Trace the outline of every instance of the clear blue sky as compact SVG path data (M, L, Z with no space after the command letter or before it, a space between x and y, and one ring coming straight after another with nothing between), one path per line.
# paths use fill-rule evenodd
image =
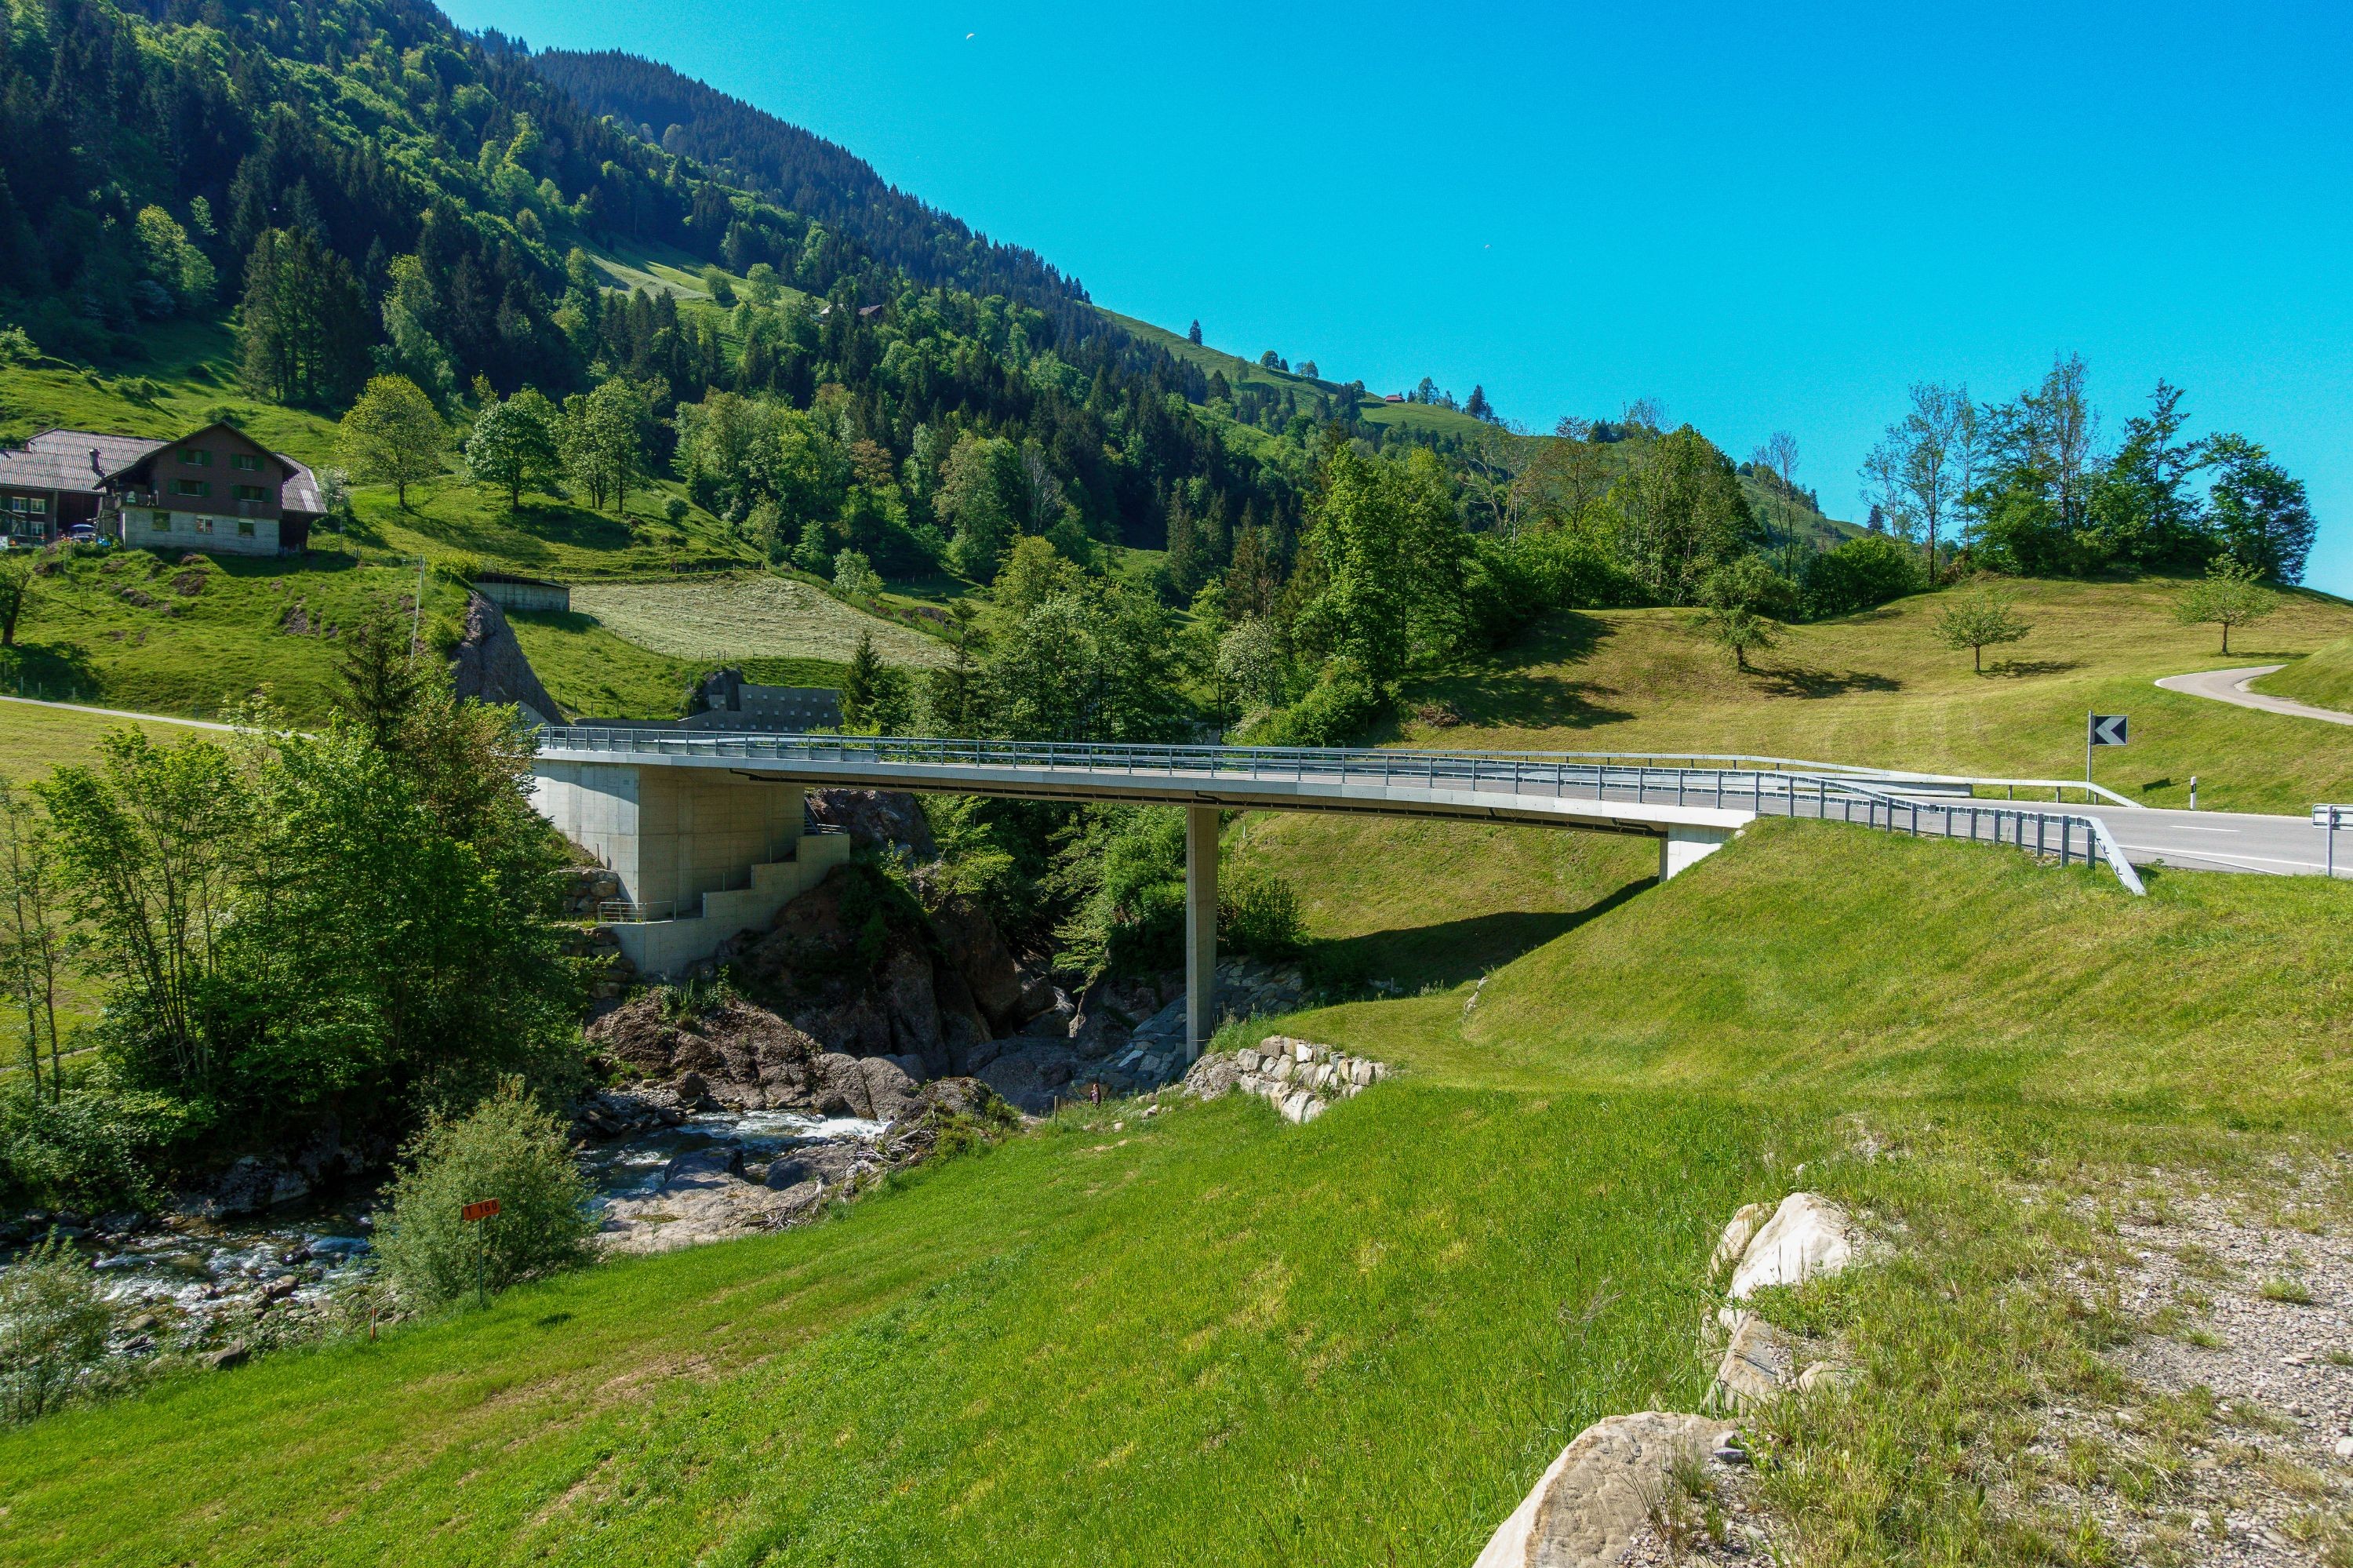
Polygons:
M2014 394L2063 349L2084 354L2112 433L2160 374L2187 388L2192 421L2262 440L2308 484L2323 526L2308 582L2353 596L2353 122L2344 111L2353 8L2342 3L1896 5L1551 5L1369 6L1208 4L1133 6L712 0L458 0L452 16L548 47L620 48L655 58L849 147L892 182L1080 277L1098 302L1253 356L1266 347L1384 390L1432 376L1461 397L1481 383L1505 417L1546 429L1560 413L1612 414L1635 397L1656 396L1739 458L1777 428L1798 436L1807 482L1834 514L1855 514L1858 462L1915 378L1963 379L1979 397Z

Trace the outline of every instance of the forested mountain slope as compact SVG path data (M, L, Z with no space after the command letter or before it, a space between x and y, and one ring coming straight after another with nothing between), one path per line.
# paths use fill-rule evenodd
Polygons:
M890 185L851 152L656 62L619 51L545 50L529 57L533 69L593 114L611 116L673 154L696 160L741 185L849 237L856 245L920 283L957 287L977 294L1000 294L1040 311L1087 298L1082 288L1028 249L991 241L958 219Z

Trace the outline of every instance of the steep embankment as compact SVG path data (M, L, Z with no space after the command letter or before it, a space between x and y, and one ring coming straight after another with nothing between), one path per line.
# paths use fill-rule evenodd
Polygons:
M2126 895L2104 871L2062 871L2008 850L1902 840L1841 826L1769 821L1662 889L1633 898L1489 976L1472 1005L1462 990L1400 1003L1353 1003L1285 1025L1452 1080L1522 1089L1681 1086L1694 1092L1781 1092L1859 1102L1944 1099L1971 1104L2105 1107L2127 1117L2327 1121L2344 1118L2353 1092L2353 971L2335 934L2343 892L2320 880L2152 872L2147 899Z
M2353 637L2321 648L2253 683L2253 690L2325 707L2353 713Z

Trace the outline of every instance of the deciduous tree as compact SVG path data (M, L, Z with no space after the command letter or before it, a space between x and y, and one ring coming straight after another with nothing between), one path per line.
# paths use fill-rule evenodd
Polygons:
M2017 617L2008 598L1990 589L1982 589L1958 596L1944 609L1935 624L1935 632L1946 647L1955 650L1970 649L1976 672L1982 673L1982 648L2018 641L2028 635L2032 627Z
M362 480L394 484L397 503L406 509L407 486L441 471L444 430L439 416L424 392L404 376L387 375L374 376L338 426L338 450L350 470Z
M2263 586L2259 568L2225 556L2212 561L2206 577L2179 593L2172 607L2175 619L2185 625L2215 624L2221 629L2221 652L2228 654L2231 629L2253 623L2274 613L2279 608L2280 595Z

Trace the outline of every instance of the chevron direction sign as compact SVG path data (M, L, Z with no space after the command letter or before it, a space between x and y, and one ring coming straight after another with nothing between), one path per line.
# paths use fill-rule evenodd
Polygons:
M2094 714L2089 715L2089 745L2095 747L2121 747L2127 744L2127 715L2105 715Z

